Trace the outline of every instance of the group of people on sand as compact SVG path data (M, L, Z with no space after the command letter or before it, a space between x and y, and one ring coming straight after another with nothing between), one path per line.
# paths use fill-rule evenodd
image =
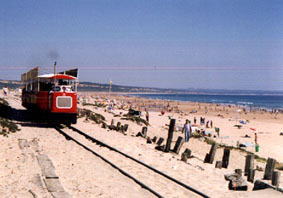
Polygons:
M185 142L189 142L190 136L191 138L192 130L192 125L190 120L186 119L185 123L182 129L182 133L184 133L185 137ZM200 125L204 125L204 123L207 129L208 128L213 128L213 122L212 120L208 120L205 124L205 118L204 117L200 117ZM219 138L219 133L220 129L219 128L215 128L215 130ZM195 126L197 124L197 120L195 116L193 120ZM204 130L203 131L204 133Z
M209 120L205 122L205 117L200 117L200 125L205 125L207 129L208 128L213 128L213 121L211 120ZM194 118L194 124L196 124L196 118Z

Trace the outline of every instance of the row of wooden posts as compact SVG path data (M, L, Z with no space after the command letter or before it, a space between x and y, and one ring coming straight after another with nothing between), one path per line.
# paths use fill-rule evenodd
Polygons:
M276 160L272 158L268 158L265 168L263 180L271 180L271 184L276 187L278 187L280 183L280 172L278 171L274 171L276 162ZM254 169L254 164L255 156L252 154L250 154L246 156L245 166L244 175L247 176L247 181L252 182L253 184L256 169Z
M166 152L172 151L173 152L177 154L180 152L181 148L184 143L184 138L180 136L178 137L174 147L171 151L171 147L174 132L174 128L176 120L171 118L170 122L166 144L163 144L164 140L165 139L161 137L157 140L156 136L151 139L151 138L147 136L147 127L143 127L141 131L135 136L139 136L147 139L147 143L151 143L153 142L157 144L156 149L161 151ZM230 151L229 149L224 149L224 152L222 161L217 161L216 166L219 168L228 168L229 161ZM217 146L217 144L213 144L211 148L209 153L205 156L204 163L213 163L216 152ZM191 150L187 148L182 154L181 156L181 160L187 162L187 159L191 157Z
M140 132L135 136L140 136L147 139L147 143L156 143L157 145L155 148L158 150L165 152L173 151L174 153L179 154L184 141L183 137L179 136L172 151L171 147L173 137L175 124L176 120L171 118L170 122L166 144L163 144L164 138L160 137L158 140L156 136L151 139L151 138L147 136L147 127L143 127L141 132ZM278 187L280 182L280 171L274 171L276 162L276 159L268 158L264 174L264 180L272 180L272 185ZM255 157L252 153L246 156L244 175L247 176L247 182L254 182L255 173L256 169L254 169L254 163ZM223 153L222 161L216 161L215 168L228 168L229 164L230 152L230 148L224 148ZM215 143L211 145L209 153L207 153L204 159L204 163L208 163L213 164L216 153L217 147L219 146ZM110 125L103 124L101 127L122 132L126 132L128 128L128 124L122 125L119 121L116 127L114 124L114 120L112 120ZM191 157L191 153L192 153L190 149L186 148L184 152L182 153L181 158L182 161L187 162L187 159ZM242 176L242 169L236 169L235 172Z
M274 171L276 160L271 158L268 158L264 174L264 180L272 180L272 185L278 187L280 182L280 171ZM175 123L175 119L171 119L168 132L168 137L165 145L162 145L164 138L160 137L157 142L157 149L162 151L167 152L171 151L171 145L173 137ZM244 175L247 176L247 181L254 183L255 173L256 169L254 169L254 161L255 157L252 153L246 156L245 166L245 170ZM230 148L224 148L223 153L222 161L216 161L215 168L228 168L229 164L230 152ZM210 152L205 155L204 163L208 163L213 164L216 153L217 147L218 147L217 142L211 145ZM184 142L183 137L179 136L172 151L177 154L178 154ZM151 140L147 135L147 127L143 127L142 131L139 135L145 138L147 137L147 143L156 142L157 138L156 136ZM191 150L187 148L181 155L181 160L187 162L187 159L191 157ZM242 169L236 169L235 172L242 175Z
M135 136L140 136L147 139L147 143L155 143L157 144L156 149L159 150L166 152L173 151L174 153L179 154L181 148L184 142L182 137L180 136L179 136L173 149L174 150L171 150L171 145L173 137L174 128L175 124L175 119L171 119L169 128L168 137L166 143L167 144L163 144L164 140L164 138L160 137L158 140L156 136L151 139L151 138L147 136L147 127L143 127L141 131Z
M115 125L113 118L110 125L105 124L107 123L102 123L102 128L106 128L107 130L107 128L111 130L116 130L116 131L124 133L125 132L128 130L128 126L130 125L126 124L122 125L121 122L117 122L117 125Z

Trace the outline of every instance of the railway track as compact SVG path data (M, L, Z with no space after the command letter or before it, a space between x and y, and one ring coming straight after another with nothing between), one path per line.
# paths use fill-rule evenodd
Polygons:
M157 197L165 197L169 194L173 194L176 192L183 197L209 197L203 193L184 183L143 162L103 142L98 140L91 136L76 128L71 126L63 130L59 125L54 128L68 140L72 140L77 144L101 159L102 160L116 169L124 175L134 181L143 188L147 190ZM130 163L130 166L125 165ZM127 163L124 162L127 160Z

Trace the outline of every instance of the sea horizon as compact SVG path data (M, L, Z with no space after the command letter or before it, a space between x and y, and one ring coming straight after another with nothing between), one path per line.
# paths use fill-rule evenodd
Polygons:
M200 94L194 93L165 93L132 93L128 95L134 96L153 99L169 100L178 101L191 102L210 103L224 105L230 105L243 107L250 108L257 108L261 109L272 110L276 109L281 111L283 108L283 95L262 95L248 94L244 95L234 94L210 94L204 93Z

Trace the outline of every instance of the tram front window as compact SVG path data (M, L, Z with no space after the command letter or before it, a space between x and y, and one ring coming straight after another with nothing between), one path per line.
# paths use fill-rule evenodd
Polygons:
M76 91L76 82L75 80L59 79L56 84L56 86L54 86L52 90L57 92L61 91L66 92L71 92Z
M59 86L60 85L69 85L70 84L70 80L60 79L58 81Z
M54 86L52 89L52 91L59 92L61 90L60 86Z

